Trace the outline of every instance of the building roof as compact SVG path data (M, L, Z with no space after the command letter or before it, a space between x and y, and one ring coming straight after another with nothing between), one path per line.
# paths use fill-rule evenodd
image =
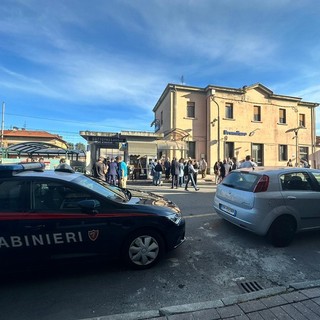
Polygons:
M31 138L29 137L36 138L47 138L56 139L66 143L62 138L62 137L56 134L52 134L48 132L44 131L35 131L23 129L14 129L10 130L4 130L4 132L3 133L5 137L14 137Z

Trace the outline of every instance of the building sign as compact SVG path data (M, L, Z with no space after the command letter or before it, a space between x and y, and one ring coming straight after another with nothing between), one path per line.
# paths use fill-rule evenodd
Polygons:
M126 139L122 138L114 137L94 136L90 136L87 138L87 142L88 141L99 143L122 143L126 142Z
M246 136L247 134L246 132L234 131L230 131L224 130L223 133L225 135L233 135L242 136Z

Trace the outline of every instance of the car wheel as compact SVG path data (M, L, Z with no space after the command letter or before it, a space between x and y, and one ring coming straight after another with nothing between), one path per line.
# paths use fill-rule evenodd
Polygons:
M126 264L130 267L136 269L144 269L149 268L156 264L164 252L164 242L162 236L158 232L151 230L140 230L129 236L123 248L123 258Z
M296 222L294 218L290 216L281 216L276 219L272 224L270 228L268 233L268 237L270 240L273 246L278 247L284 247L289 245L292 241L296 232Z

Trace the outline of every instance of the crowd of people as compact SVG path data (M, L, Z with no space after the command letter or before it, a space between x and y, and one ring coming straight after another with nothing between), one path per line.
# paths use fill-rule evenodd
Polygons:
M239 162L237 158L235 157L224 159L223 161L219 161L215 162L213 169L214 169L214 183L219 184L225 177L227 175L233 170L245 168L248 170L254 170L256 166L257 168L257 163L252 159L250 155L247 155L243 161Z
M109 158L105 159L104 157L100 156L98 160L94 164L92 168L92 173L93 177L97 178L103 181L105 181L113 185L116 185L122 188L126 188L127 184L128 172L128 167L126 163L121 156L109 159Z
M171 181L171 189L182 187L188 192L189 183L197 192L199 189L197 183L197 177L200 172L203 178L205 178L207 173L207 162L203 157L200 161L192 160L191 158L187 159L180 158L179 160L174 157L170 162L170 158L162 159L156 159L150 163L150 174L152 177L153 184L157 186L161 186L163 182L162 180L162 176L164 173L164 179L167 183Z
M186 159L180 158L179 160L174 157L170 162L170 158L162 159L153 159L149 164L149 174L151 175L153 185L157 186L161 186L164 181L170 183L172 189L184 188L187 192L190 184L197 192L199 190L197 183L198 177L200 174L203 179L207 177L208 165L204 157L198 161L190 158ZM121 156L109 159L109 158L100 157L97 162L93 165L92 171L92 175L97 178L122 188L126 188L128 176L128 167ZM216 161L213 167L214 178L213 183L218 184L233 170L245 168L247 170L254 170L257 164L251 156L247 155L240 163L236 157L228 158ZM287 166L292 166L292 161L288 160ZM305 160L303 164L306 168L308 164Z

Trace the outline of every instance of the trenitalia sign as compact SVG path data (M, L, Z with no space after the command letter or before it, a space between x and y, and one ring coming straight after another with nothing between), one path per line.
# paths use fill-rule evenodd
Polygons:
M231 135L242 136L246 136L247 134L246 132L234 131L230 131L224 130L223 133L225 135Z

